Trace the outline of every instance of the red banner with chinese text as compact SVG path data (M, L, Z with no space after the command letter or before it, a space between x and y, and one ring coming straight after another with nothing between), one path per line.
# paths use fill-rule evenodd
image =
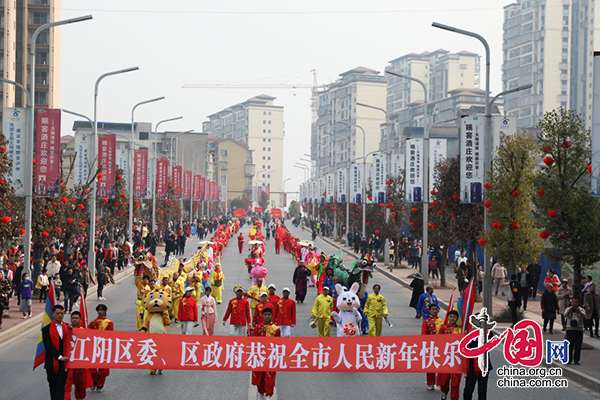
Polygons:
M267 185L265 189L266 194L268 202L269 200L270 202L270 185Z
M199 200L203 201L206 200L207 188L207 179L203 177L200 177L200 183L199 188L200 192L200 196Z
M213 201L217 201L219 200L218 191L218 185L216 181L212 181L214 182L211 182L212 186L212 199Z
M233 214L234 218L243 218L246 212L246 210L242 208L238 208L233 211Z
M464 335L399 336L339 338L289 337L258 337L196 336L78 329L73 331L72 340L68 343L66 352L71 360L66 366L72 368L171 369L225 371L236 370L304 371L313 372L369 372L412 373L434 372L439 373L466 373L466 360L459 354L459 344Z
M199 175L194 175L193 180L193 200L196 201L200 201L201 199L202 187L201 176Z
M186 200L190 200L192 191L192 172L190 171L185 171L183 175L183 199Z
M263 195L263 190L262 186L257 186L257 203L261 203Z
M277 208L272 208L270 211L271 214L273 218L282 218L282 214L281 209Z
M115 197L115 180L116 158L116 135L99 134L98 137L98 154L99 162L102 167L102 178L98 178L97 197L100 199L106 198L111 199Z
M36 146L35 185L34 194L38 197L58 197L60 184L61 146L60 141L61 113L61 109L38 109L36 115L37 128L36 129Z
M135 167L134 172L134 197L140 199L146 199L148 196L148 149L142 149L134 151L135 156L134 163Z
M157 189L156 198L159 199L166 199L168 195L168 158L161 158L163 159L158 159L157 164L157 171L156 178L157 186L156 191Z
M262 213L263 209L262 207L255 207L254 210L255 213Z
M210 181L207 179L209 178L203 178L204 186L203 186L204 188L202 192L202 196L203 200L204 200L210 201L209 195Z
M287 193L284 193L283 196L283 207L287 207Z
M179 200L181 199L182 181L182 166L174 166L172 171L173 185L173 189L175 192L175 199Z

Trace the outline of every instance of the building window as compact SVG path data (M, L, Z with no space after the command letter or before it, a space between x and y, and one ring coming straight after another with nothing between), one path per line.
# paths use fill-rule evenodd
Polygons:
M262 178L265 178L265 174L262 174Z
M271 160L271 157L269 155L268 160Z
M263 120L263 124L266 124L266 120Z
M262 165L262 169L265 169L265 165Z
M149 132L139 132L139 140L148 140L149 138Z
M48 63L48 53L45 51L36 51L36 65L47 65Z
M271 130L269 128L268 133L271 133Z
M262 158L264 161L266 159L264 155Z
M263 138L263 142L267 141L265 140L267 139Z
M267 165L267 169L270 169L270 165Z
M263 111L263 115L266 115L266 111Z
M48 13L44 12L34 12L33 15L33 24L35 25L39 25L48 23Z
M268 151L271 151L271 148L269 146Z
M221 156L223 157L227 157L227 150L221 150Z
M265 149L267 148L263 147L263 151L267 150Z
M270 121L269 119L268 124L271 124L271 120Z
M270 178L270 174L266 176L268 177L266 178ZM264 175L263 176L264 178Z
M271 139L269 137L268 142L271 142Z
M266 133L266 129L263 129L263 133Z
M271 115L271 111L270 112L269 110L268 115Z
M34 102L36 104L42 105L46 105L48 104L47 99L47 92L45 91L41 91L37 90L39 91L35 91Z

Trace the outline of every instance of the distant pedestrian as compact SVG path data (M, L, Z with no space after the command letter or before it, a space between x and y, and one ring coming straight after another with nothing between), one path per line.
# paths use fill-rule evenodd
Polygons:
M600 301L600 297L596 291L596 285L592 283L589 288L589 292L585 294L584 299L584 306L586 317L587 322L587 326L590 332L590 337L594 337L594 322L595 324L595 336L599 338L599 329L598 325L599 323Z
M568 287L568 280L563 278L562 283L557 292L557 296L559 303L559 313L561 314L562 330L566 331L567 327L566 320L564 313L566 309L570 304L570 301L573 296L572 289Z
M520 295L520 286L517 280L517 274L511 274L511 280L509 284L508 297L507 297L509 309L511 310L512 324L511 328L513 328L518 321L518 317L517 310L521 306Z
M22 276L22 280L17 288L17 293L20 299L20 309L23 315L23 319L26 319L27 317L31 317L32 313L31 309L32 305L33 284L30 279L29 274L25 273Z
M48 271L44 268L43 270L42 268L42 274L39 275L37 281L35 288L40 291L39 292L39 302L46 301L49 285L50 283L48 275Z
M498 296L498 291L501 286L502 289L502 296L505 296L504 289L504 281L506 278L506 268L496 261L494 265L493 265L491 273L494 281L495 295Z
M409 306L417 310L418 305L420 296L424 293L424 282L420 273L416 273L410 285L413 289L412 290L411 302L410 300ZM418 311L417 312L415 318L419 318Z
M583 338L583 329L584 331L583 323L585 316L585 310L579 306L579 299L575 296L571 301L571 306L567 308L564 315L567 321L566 339L569 341L569 360L567 364L570 364L574 361L575 366L580 364L580 357Z
M531 285L533 289L530 294L531 298L531 299L535 300L537 296L537 293L539 281L541 273L541 266L536 262L533 263L528 265L527 270L529 273L531 277Z
M523 306L523 310L526 311L527 309L527 303L529 296L529 292L533 290L532 282L531 277L525 265L520 265L520 271L517 275L520 286L520 296L522 300Z
M542 294L541 303L542 319L543 317L544 323L543 332L547 332L546 331L547 326L549 322L549 333L553 334L554 319L556 319L556 315L559 311L558 299L555 293L551 284L546 284L546 291Z

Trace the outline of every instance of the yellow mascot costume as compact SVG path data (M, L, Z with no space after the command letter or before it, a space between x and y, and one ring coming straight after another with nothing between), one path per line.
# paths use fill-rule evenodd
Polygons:
M142 332L166 334L166 326L170 325L171 321L168 314L168 310L171 303L171 298L170 294L161 288L156 288L146 294L145 305L147 312L141 330ZM162 370L150 370L150 375L155 375L157 371L162 375Z

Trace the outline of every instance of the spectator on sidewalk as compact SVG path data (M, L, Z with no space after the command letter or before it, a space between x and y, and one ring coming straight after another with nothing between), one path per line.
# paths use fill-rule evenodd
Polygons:
M477 276L478 290L478 294L481 295L483 286L484 274L483 268L481 264L478 264L477 267Z
M413 289L412 288L412 293L411 300L409 306L417 310L418 305L420 297L424 292L424 282L420 273L416 273L410 285ZM417 312L415 318L419 319L418 310Z
M466 262L461 262L458 266L454 268L455 276L457 280L458 288L460 293L462 293L465 289L468 283L467 278L467 269Z
M566 339L569 341L569 360L567 364L572 364L573 360L575 365L580 365L580 357L583 338L583 329L584 331L583 323L585 316L585 310L579 306L579 299L575 296L571 301L571 306L567 308L564 315L567 321Z
M506 268L496 261L493 266L491 273L494 281L495 295L498 296L498 291L501 286L502 289L502 296L505 296L504 289L504 281L506 278Z
M545 333L549 322L549 333L553 334L554 321L559 310L558 298L555 293L551 284L546 284L546 291L542 295L541 301L540 306L541 304L542 317L544 322L543 331Z
M28 273L23 273L22 280L16 290L18 295L20 299L20 309L23 315L23 319L25 319L32 316L32 309L31 311L32 304L33 284L30 279Z
M593 331L595 322L595 335L598 339L599 335L599 327L600 297L596 291L596 285L592 283L589 288L589 292L585 294L584 299L584 306L586 317L587 322L587 326L590 332L590 337L594 337Z
M53 254L50 261L46 264L46 268L48 272L48 276L53 276L60 271L61 267L61 263L57 260L57 256Z
M83 293L86 299L87 299L87 294L89 285L91 284L95 284L96 283L89 269L85 260L83 260L79 270L80 282L83 288Z
M525 265L521 265L520 270L517 274L519 283L521 288L520 289L520 295L522 300L523 306L523 310L526 311L527 309L527 303L529 296L529 291L533 289L531 277Z
M417 245L417 240L414 240L409 250L410 251L410 255L412 266L413 268L418 269L419 267L419 263L418 263L420 255L420 249L418 243Z
M45 268L41 271L43 272L38 276L35 288L40 291L39 292L39 302L46 301L48 291L49 283L49 279L47 273L48 272Z
M511 311L512 323L511 328L513 328L518 321L518 317L517 310L521 306L520 291L520 286L517 280L517 275L512 273L510 282L509 287L507 301L508 299L508 305Z
M460 266L460 264L464 262L466 266L466 263L468 259L466 256L466 252L462 251L460 254L460 255L456 260L456 265L459 266Z
M530 294L531 298L531 299L535 300L536 299L539 281L541 274L541 267L537 261L536 262L528 265L527 269L530 275L533 289Z
M572 289L568 287L568 280L563 278L562 283L557 292L557 296L559 303L559 312L561 316L562 330L566 332L567 326L566 319L564 315L565 310L569 305L573 294Z
M63 283L63 291L65 295L64 304L65 312L72 312L73 306L76 301L76 298L78 293L79 281L77 276L74 272L73 268L68 268L65 277L62 279Z
M555 271L553 269L549 269L547 273L547 275L544 282L544 286L545 286L549 283L553 285L553 289L556 293L558 290L558 286L560 285L559 278L555 275Z
M586 293L588 292L590 287L592 283L592 277L593 276L589 275L581 279L582 288L581 301L582 304Z

